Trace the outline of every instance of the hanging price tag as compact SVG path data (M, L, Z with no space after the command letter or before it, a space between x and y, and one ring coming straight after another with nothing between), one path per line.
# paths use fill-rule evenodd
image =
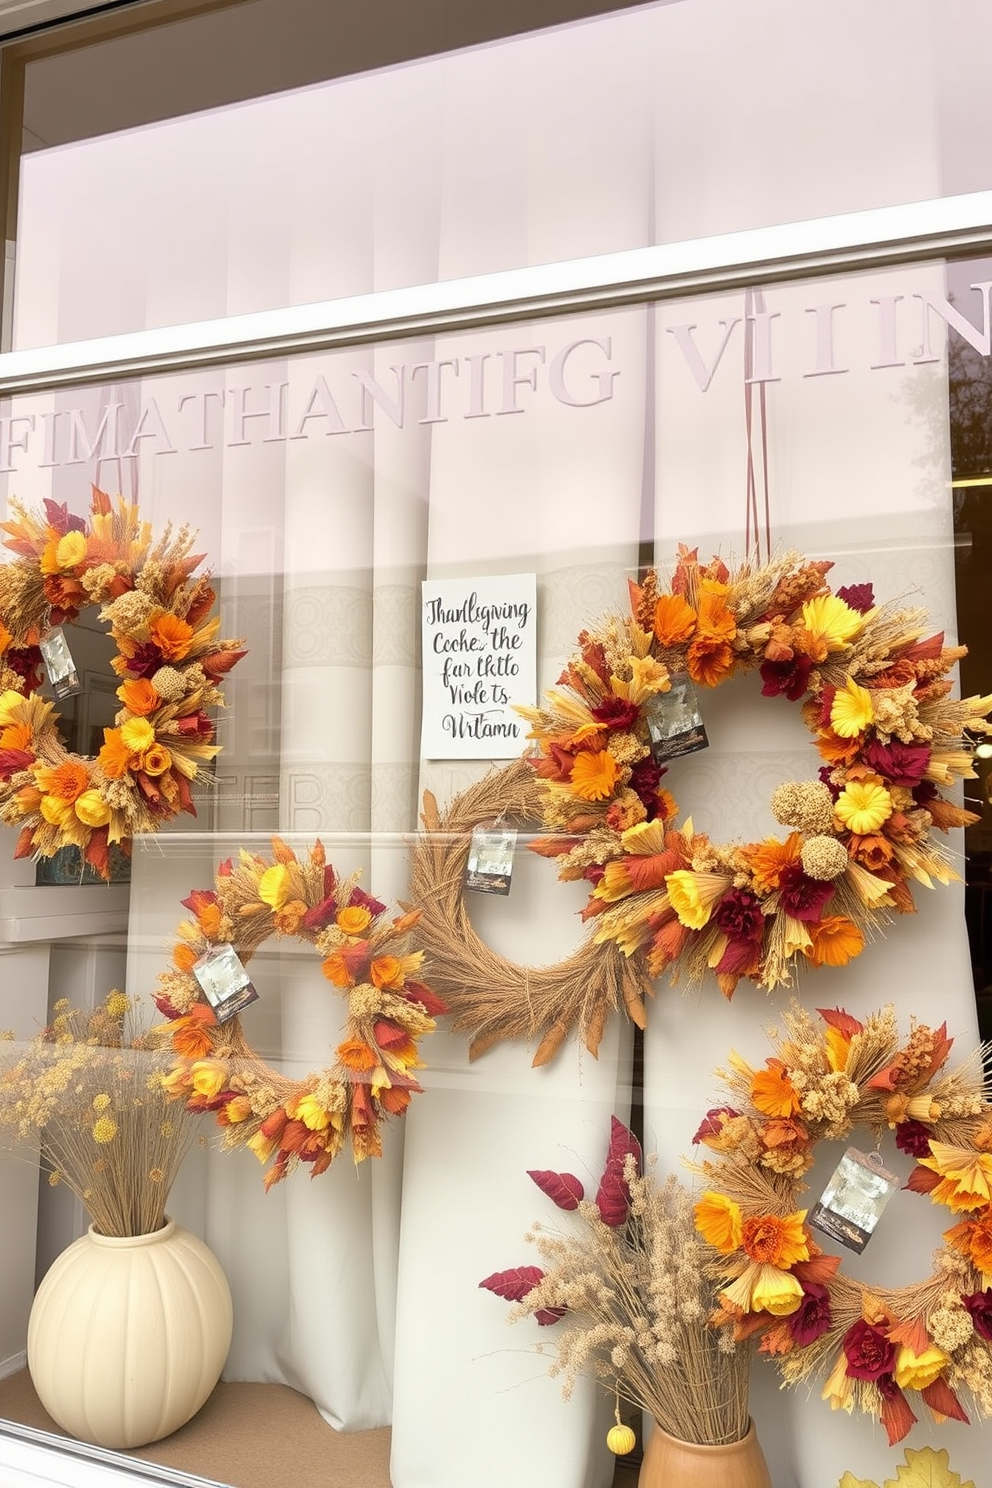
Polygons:
M464 879L465 888L471 891L502 895L509 895L517 830L495 822L487 826L478 826L473 830Z
M258 995L243 964L233 946L227 943L214 948L200 957L192 967L194 976L220 1023L226 1022L257 999Z
M811 1225L858 1253L864 1250L887 1204L900 1183L899 1178L885 1168L878 1153L865 1154L849 1146L809 1217Z
M39 646L48 677L57 698L61 699L82 692L82 684L64 632L61 627L55 627L39 640Z
M649 733L651 754L657 764L709 747L694 684L686 673L672 676L670 691L653 694L643 706Z

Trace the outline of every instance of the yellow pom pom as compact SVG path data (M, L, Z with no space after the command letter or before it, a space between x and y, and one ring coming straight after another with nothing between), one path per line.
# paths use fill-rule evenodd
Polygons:
M634 1431L626 1425L614 1425L607 1433L607 1444L612 1453L618 1456L628 1455L633 1449L636 1443L636 1437Z

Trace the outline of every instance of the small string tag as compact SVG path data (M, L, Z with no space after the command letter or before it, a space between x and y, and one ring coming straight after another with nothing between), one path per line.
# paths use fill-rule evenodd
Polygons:
M49 681L58 700L83 692L82 684L64 632L61 627L54 627L40 639L39 645Z
M708 741L700 710L696 689L688 674L672 675L670 691L652 694L644 705L644 713L649 733L651 754L656 763L662 763L708 747Z
M853 1147L848 1147L810 1215L810 1224L859 1254L864 1250L887 1204L900 1185L900 1179L885 1168L878 1152L866 1154Z
M487 825L479 825L473 830L464 878L464 885L467 890L507 896L510 891L517 831L498 820Z
M194 976L213 1010L219 1023L226 1022L258 998L258 993L232 944L223 944L215 947L200 957L192 967Z

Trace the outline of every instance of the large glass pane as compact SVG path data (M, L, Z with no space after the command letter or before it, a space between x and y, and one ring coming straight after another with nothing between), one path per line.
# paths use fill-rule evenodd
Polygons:
M131 41L136 81L118 42L28 64L26 112L29 146L21 166L13 345L27 347L361 293L933 198L987 187L987 91L979 62L991 42L989 9L975 0L949 8L937 0L820 6L682 2L638 7L571 25L342 78L328 43L327 80L255 98L260 78L232 95L231 58L259 56L250 39L227 45L225 25L240 26L242 6L196 22L188 44L180 25ZM217 52L218 107L205 108L193 83L188 112L125 128L113 113L81 131L72 125L72 102L159 95L164 77L186 86L188 69L158 62L158 46L180 45L212 77L209 58ZM272 56L302 51L310 68L326 49L285 22L278 6ZM139 86L146 52L155 59L155 85Z
M155 533L189 522L220 590L223 637L246 637L249 654L226 675L216 782L196 797L197 814L137 840L130 887L41 886L5 839L0 924L23 926L4 943L3 1016L24 1040L51 1018L57 998L90 1000L123 983L146 1007L172 951L182 903L243 848L274 858L273 833L299 854L321 839L333 867L390 905L410 899L409 847L429 790L441 810L520 754L523 735L495 758L423 747L425 582L462 585L464 606L488 584L536 576L537 689L554 688L583 631L627 604L627 583L654 561L670 572L679 545L763 564L789 548L832 563L832 588L872 582L877 600L924 605L932 631L956 629L952 460L963 441L962 365L979 388L989 353L987 269L929 265L546 321L8 401L0 411L0 463L7 500L86 513L90 483L135 502ZM345 1433L391 1430L370 1440L384 1485L388 1449L394 1488L464 1488L469 1459L473 1488L605 1488L614 1471L603 1442L613 1403L585 1381L565 1405L523 1326L507 1336L502 1304L478 1287L483 1276L533 1259L522 1237L542 1207L525 1171L554 1169L597 1181L611 1112L634 1116L665 1169L679 1170L731 1049L759 1065L791 994L742 984L729 1004L711 977L689 997L657 979L638 1071L629 1024L610 1019L596 1060L571 1036L548 1065L532 1069L538 1036L468 1059L468 1038L446 1023L422 1043L424 1090L385 1132L385 1155L353 1170L346 1153L310 1184L301 1170L264 1192L254 1152L218 1150L210 1112L169 1207L217 1253L234 1291L235 1341L205 1435L215 1446L228 1402L246 1388L296 1391L315 1403L329 1461ZM708 750L670 761L664 785L713 841L758 841L780 830L768 804L777 784L814 777L821 763L795 701L762 695L755 671L701 692ZM918 905L846 966L813 969L798 988L804 1007L843 1005L857 1018L894 1001L901 1023L943 1020L966 1052L978 1035L961 884L914 890ZM324 1067L342 1040L344 1003L289 916L250 962L259 999L243 1011L244 1035L273 1068L296 1080ZM849 1469L883 1482L890 1459L864 1419L835 1416L804 1391L781 1397L770 1365L755 1371L751 1405L776 1481L814 1488ZM470 919L486 943L515 963L524 1007L538 968L568 957L586 938L584 885L557 883L553 863L518 850L510 896L473 895ZM36 1168L3 1166L4 1358L17 1363L26 1321L15 1305L82 1224L82 1211L45 1186L35 1209ZM844 1269L880 1286L924 1275L946 1219L917 1195L897 1196L873 1246ZM248 1464L229 1449L231 1481L253 1488L253 1469L285 1474L290 1437L256 1404ZM988 690L981 588L965 575L972 691ZM461 695L490 677L451 671L440 683L463 718L495 699ZM42 1421L21 1371L0 1384L0 1411ZM216 1476L193 1436L178 1437L150 1454ZM957 1470L979 1474L979 1432L952 1440ZM815 1194L839 1151L827 1141L810 1180ZM907 1174L912 1163L886 1143L885 1160Z

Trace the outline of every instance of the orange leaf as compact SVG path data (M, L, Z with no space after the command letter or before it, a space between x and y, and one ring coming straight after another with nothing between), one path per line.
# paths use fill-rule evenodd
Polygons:
M91 488L91 510L94 514L107 515L112 511L112 502L109 495L94 484Z
M918 1357L924 1354L931 1345L931 1340L922 1318L916 1318L895 1324L887 1329L887 1336L893 1343L905 1345Z

